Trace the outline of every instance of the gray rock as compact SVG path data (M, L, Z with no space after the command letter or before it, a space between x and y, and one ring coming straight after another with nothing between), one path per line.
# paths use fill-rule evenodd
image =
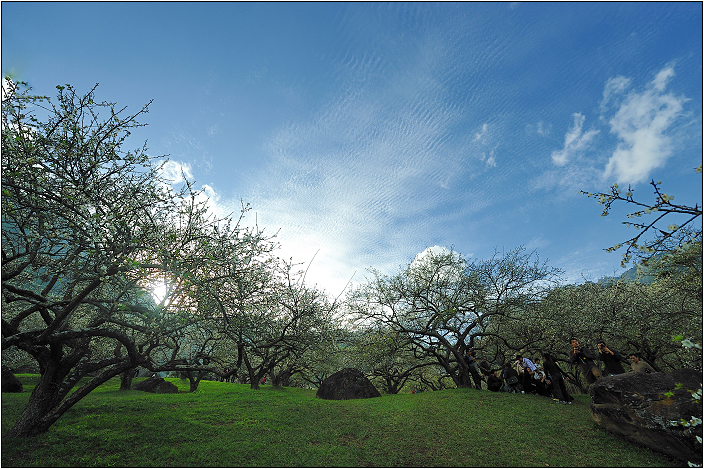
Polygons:
M178 393L178 388L173 384L164 380L163 378L150 378L133 385L132 388L134 390L139 390L147 392L156 393Z
M1 392L5 393L6 392L19 393L23 392L23 386L17 377L8 369L3 368L1 372L1 381L0 385L1 389Z
M333 400L360 399L365 398L380 397L381 395L371 382L360 371L351 368L347 368L338 372L323 380L316 394L318 398Z
M702 373L689 369L684 369L666 373L628 373L602 378L590 387L592 417L597 424L631 441L648 447L678 460L702 464L702 446L694 437L702 435L702 425L690 426L682 426L681 419L689 421L694 417L702 419L702 402L694 402L691 391L698 391L702 385ZM678 382L683 386L676 390Z

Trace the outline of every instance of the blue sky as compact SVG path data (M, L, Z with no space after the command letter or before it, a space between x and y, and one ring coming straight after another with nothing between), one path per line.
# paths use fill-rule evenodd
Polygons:
M629 210L623 205L604 218L596 201L579 194L579 190L606 191L612 183L633 184L637 199L654 200L648 180L662 180L664 190L683 205L702 204L702 178L693 171L702 161L702 3L200 3L2 2L2 72L28 82L36 93L53 95L55 85L68 83L85 92L98 82L97 96L135 110L153 98L145 128L133 133L131 148L147 140L150 155L168 155L175 167L183 167L212 198L214 211L237 211L241 199L252 204L258 225L279 236L281 255L312 264L307 279L338 295L348 280L363 281L369 266L390 274L430 246L451 247L468 258L482 258L523 245L565 272L565 281L574 282L621 273L620 254L603 250L636 234L621 224Z

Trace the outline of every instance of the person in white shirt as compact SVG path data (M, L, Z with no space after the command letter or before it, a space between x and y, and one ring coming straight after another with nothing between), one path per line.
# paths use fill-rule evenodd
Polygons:
M530 368L530 370L534 372L536 370L536 366L530 359L519 354L515 357L519 362L520 366L523 368Z

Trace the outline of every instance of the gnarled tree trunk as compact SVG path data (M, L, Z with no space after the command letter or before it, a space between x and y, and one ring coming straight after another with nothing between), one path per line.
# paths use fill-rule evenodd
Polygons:
M113 377L118 375L132 366L128 363L119 363L108 367L77 390L71 393L73 387L85 373L71 368L57 360L53 360L47 363L38 383L35 387L26 406L18 419L5 436L9 438L20 437L34 437L44 433L70 408L97 387Z
M131 389L133 379L136 374L136 368L132 368L120 374L120 386L119 391L126 391Z

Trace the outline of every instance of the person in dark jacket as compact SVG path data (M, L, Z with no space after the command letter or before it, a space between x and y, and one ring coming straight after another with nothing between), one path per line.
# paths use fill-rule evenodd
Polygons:
M487 376L487 382L488 390L494 392L500 392L502 385L502 380L498 370L497 370Z
M600 341L597 345L599 352L599 358L605 364L604 374L605 376L616 375L626 373L621 363L624 359L621 355L609 348L604 341Z
M550 397L551 393L550 386L548 385L549 381L545 373L541 367L537 369L533 376L533 382L539 395ZM536 358L535 362L537 367L538 365L537 360Z
M576 338L570 338L569 358L569 362L578 365L586 380L589 385L593 384L602 377L601 371L594 361L596 356L592 349L586 346L581 346L579 342Z
M520 385L519 381L518 372L511 366L510 362L506 362L504 366L503 370L501 374L501 378L505 381L507 393L508 392L520 393Z
M521 383L523 392L527 394L536 392L536 387L533 382L533 372L530 368L526 366L521 374L520 379L521 377Z
M570 404L575 399L569 395L566 388L565 379L569 380L568 376L564 371L559 368L554 359L548 352L542 354L544 359L543 368L551 383L551 390L554 397L558 399L558 403L564 404L566 403Z

